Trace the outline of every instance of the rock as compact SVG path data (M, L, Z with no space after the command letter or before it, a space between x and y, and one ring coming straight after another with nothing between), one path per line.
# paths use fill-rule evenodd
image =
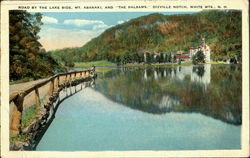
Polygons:
M40 121L41 120L37 120L34 125L32 131L35 132L39 129L40 125L39 127Z
M19 150L23 151L24 150L29 146L29 143L20 141L15 142L12 146L11 144L11 148L10 146L11 150Z
M49 97L49 101L53 101L53 95Z

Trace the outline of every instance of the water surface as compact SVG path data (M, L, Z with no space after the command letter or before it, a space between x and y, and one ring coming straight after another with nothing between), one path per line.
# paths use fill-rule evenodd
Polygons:
M58 108L55 118L40 142L36 150L62 151L77 151L132 150L202 150L225 149L240 149L241 123L241 68L237 66L223 65L207 65L203 66L186 66L171 68L137 69L114 69L98 74L95 88L86 88L64 101Z

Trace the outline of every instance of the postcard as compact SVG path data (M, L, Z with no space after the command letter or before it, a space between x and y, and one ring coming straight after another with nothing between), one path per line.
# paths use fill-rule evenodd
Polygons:
M190 157L249 157L249 44L248 1L244 0L237 1L215 0L152 0L130 1L2 1L1 6L1 157L8 157Z

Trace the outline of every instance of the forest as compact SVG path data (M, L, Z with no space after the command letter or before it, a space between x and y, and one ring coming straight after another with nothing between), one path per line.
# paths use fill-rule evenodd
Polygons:
M9 52L10 66L10 81L23 80L29 80L41 78L50 76L57 73L64 71L63 66L57 63L42 47L38 40L39 38L38 34L40 30L42 24L41 20L42 16L40 13L32 14L25 11L15 10L11 10L9 13L9 48L10 54Z
M169 62L172 55L178 51L188 53L190 47L195 47L200 45L201 36L206 39L205 43L211 47L211 59L217 61L224 61L230 59L236 59L241 62L242 47L241 20L241 12L236 10L216 11L204 11L193 14L171 15L165 15L156 13L132 19L126 22L112 27L106 30L100 35L87 43L81 47L75 48L67 48L46 52L39 42L39 32L43 23L41 22L42 15L39 13L32 14L25 11L12 10L9 14L9 25L10 77L10 81L29 79L35 79L47 77L57 73L65 71L65 66L72 67L75 62L84 62L105 60L113 63L120 64L139 62L143 62L143 54L145 51L150 52L155 52L161 54L157 59L158 62ZM166 58L162 61L163 53Z
M55 60L61 63L66 63L81 62L103 60L107 60L114 63L121 64L133 62L141 62L141 56L144 51L162 53L168 55L172 54L178 51L188 53L190 47L195 47L199 45L201 37L206 38L206 44L210 46L211 52L211 59L215 61L224 61L230 59L236 59L241 62L242 47L241 20L242 15L240 11L232 10L227 10L223 11L204 11L193 14L171 15L165 15L157 13L152 14L133 19L122 24L117 25L106 30L99 36L91 40L81 47L75 48L68 48L51 51L49 52Z

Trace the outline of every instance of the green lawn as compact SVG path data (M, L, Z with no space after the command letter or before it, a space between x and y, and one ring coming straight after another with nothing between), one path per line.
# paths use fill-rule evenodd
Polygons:
M208 64L229 64L227 62L219 61L210 61L212 62L208 62Z
M93 66L93 65L97 67L112 67L117 65L113 63L105 60L100 60L102 61L98 61L84 62L77 62L73 63L76 65L73 67L78 68L89 68Z
M180 64L176 63L166 63L168 64L164 63L155 63L153 64L144 64L146 65L142 64L138 64L140 65L134 64L127 64L123 66L128 67L158 67L160 66L165 67L163 66L168 67L177 66ZM181 66L185 66L192 65L192 63L190 62L184 62L186 63L181 63Z
M26 82L33 81L33 79L28 77L25 77L25 78L11 82L10 81L10 85L22 83Z
M93 65L97 67L112 67L116 66L116 64L105 60L101 60L101 61L82 62L75 62L75 68L89 68L93 66ZM162 63L150 64L144 64L146 65L140 64L133 64L129 63L122 66L129 67L152 67L165 66L169 67L170 66L176 66L179 64L177 63L170 63L166 64ZM228 64L225 62L210 62L207 64ZM192 62L184 62L186 63L181 63L182 66L185 66L192 65Z
M37 111L35 104L32 105L23 111L22 117L21 128L23 130L31 124L33 120L34 121L36 119L36 115Z

